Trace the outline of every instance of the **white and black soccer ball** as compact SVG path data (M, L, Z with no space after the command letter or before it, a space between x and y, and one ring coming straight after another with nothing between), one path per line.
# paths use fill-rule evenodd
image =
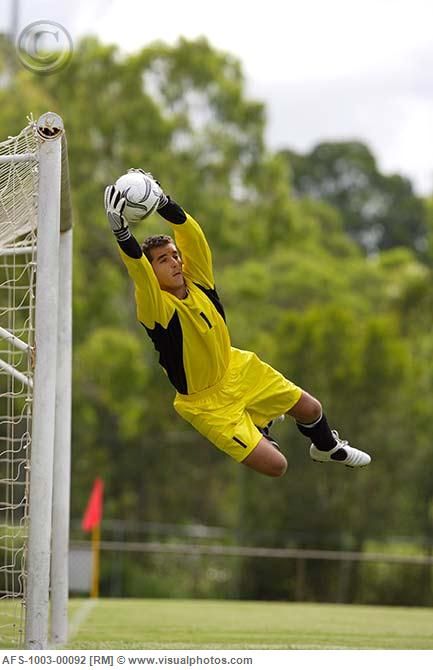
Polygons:
M133 224L141 221L151 215L157 208L160 201L162 190L154 179L150 176L139 170L132 170L117 179L115 185L125 199L126 203L123 213L128 223Z

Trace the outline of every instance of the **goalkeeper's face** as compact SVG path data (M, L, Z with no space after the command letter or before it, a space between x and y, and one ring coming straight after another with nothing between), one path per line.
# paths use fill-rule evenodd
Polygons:
M182 292L185 288L185 282L182 269L182 259L176 247L173 243L169 243L163 246L151 248L152 259L151 263L161 289L165 290L179 297L183 297Z

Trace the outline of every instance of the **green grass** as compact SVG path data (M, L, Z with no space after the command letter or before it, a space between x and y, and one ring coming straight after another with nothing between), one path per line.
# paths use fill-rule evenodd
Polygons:
M7 600L0 600L0 649L13 649L17 647L20 639L23 638L23 633L22 628L24 621L22 614L22 610L21 603L18 599L14 600L9 599Z
M94 600L76 599L70 601L70 640L66 648L76 649L274 649L388 649L392 650L415 649L433 649L433 610L425 608L380 607L347 605L198 600L120 599L106 599ZM0 606L0 648L14 648L17 631L3 624L14 621L11 615L20 613L15 604L2 602Z
M76 649L300 649L433 649L433 613L430 609L319 604L192 600L164 600L102 599L97 601L77 600L71 602L71 638L67 648Z

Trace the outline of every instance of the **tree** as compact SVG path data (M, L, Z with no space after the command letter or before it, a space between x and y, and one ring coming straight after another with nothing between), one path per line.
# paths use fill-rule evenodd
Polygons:
M391 317L373 316L360 321L355 313L333 304L307 309L304 314L288 312L277 328L277 338L281 344L277 367L303 387L321 399L331 425L339 428L341 435L372 454L374 463L368 470L342 472L340 468L312 464L309 458L307 446L292 424L287 421L280 432L282 449L288 453L289 467L287 487L271 488L267 481L248 482L244 521L245 533L254 541L262 529L266 529L266 543L279 546L289 542L289 546L363 550L367 539L402 533L405 527L409 533L411 515L407 513L407 497L408 480L417 473L413 462L405 464L408 441L414 454L422 453L422 442L414 436L410 418L413 411L410 350L399 332L398 324ZM334 573L334 565L312 562L307 566L308 586L305 598L324 600L337 597L349 601L363 596L354 565L339 586L339 575ZM261 569L256 576L245 568L245 583L249 597L260 597L254 590L255 578L260 589ZM285 593L285 597L294 597L294 590ZM290 586L286 579L285 590Z
M299 197L305 196L325 201L336 207L341 214L346 231L369 252L399 246L407 246L420 253L425 250L427 230L425 213L421 199L415 195L411 182L406 178L396 174L387 176L379 171L374 157L369 148L361 142L350 142L320 143L310 153L302 155L286 149L282 153L291 169L295 194Z

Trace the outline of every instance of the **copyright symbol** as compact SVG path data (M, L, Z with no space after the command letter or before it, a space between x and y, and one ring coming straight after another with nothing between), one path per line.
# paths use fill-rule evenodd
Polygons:
M57 72L67 66L71 59L73 51L73 45L71 37L66 29L60 24L54 21L40 20L27 25L20 34L17 41L17 53L22 65L36 74L47 75Z
M117 662L120 664L124 664L125 662L125 658L124 656L121 656L117 657Z

